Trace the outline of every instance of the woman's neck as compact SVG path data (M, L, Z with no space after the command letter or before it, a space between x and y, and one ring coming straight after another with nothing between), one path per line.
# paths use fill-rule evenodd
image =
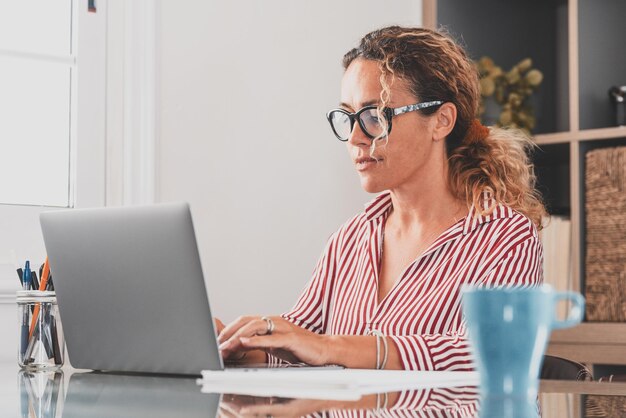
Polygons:
M388 220L392 220L391 224L397 229L407 232L446 228L468 214L466 204L452 195L444 179L441 175L438 180L431 181L426 184L422 183L417 186L406 185L396 189L390 190L393 208Z

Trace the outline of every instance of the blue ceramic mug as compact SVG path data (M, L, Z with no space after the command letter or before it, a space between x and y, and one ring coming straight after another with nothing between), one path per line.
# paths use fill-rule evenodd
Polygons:
M532 288L505 288L465 287L462 294L463 310L469 334L469 339L480 376L482 396L495 397L501 396L522 398L530 400L535 399L537 395L540 369L549 338L551 330L571 327L581 322L584 314L584 298L577 292L556 292L549 284ZM567 320L558 320L555 316L556 302L569 299L572 303Z

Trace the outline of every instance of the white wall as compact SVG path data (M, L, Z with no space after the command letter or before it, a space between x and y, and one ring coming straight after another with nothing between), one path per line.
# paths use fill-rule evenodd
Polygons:
M362 192L344 145L335 139L325 119L325 112L339 103L342 55L355 45L360 37L371 30L389 24L420 25L422 1L405 0L383 3L371 0L276 0L250 1L162 0L160 51L160 143L157 164L157 196L160 201L186 200L190 201L214 314L229 321L241 314L279 313L291 307L310 275L328 236L372 197Z
M73 42L72 53L43 50L44 54L30 57L47 64L57 62L70 66L72 73L71 157L70 206L82 207L103 206L105 199L104 178L105 123L104 100L105 85L104 81L106 2L99 4L97 14L87 12L86 8L79 7L77 2L62 2L73 5L73 38L66 40ZM0 205L0 340L0 361L15 361L18 335L15 293L19 288L14 262L13 253L20 264L26 259L31 260L31 265L37 266L45 260L45 250L39 222L39 213L46 211L60 209L42 206ZM29 31L33 28L38 29L26 40L33 43L25 49L36 51L49 43L47 28L32 22L21 22L24 18L24 8L16 2L14 7L8 3L2 5L9 7L12 12L9 18L17 22L16 26ZM18 32L15 39L11 38L9 43L24 43ZM0 78L9 76L0 65ZM71 31L68 27L62 30L67 35ZM8 139L0 136L0 142ZM13 181L6 177L2 181ZM37 94L46 91L39 89Z

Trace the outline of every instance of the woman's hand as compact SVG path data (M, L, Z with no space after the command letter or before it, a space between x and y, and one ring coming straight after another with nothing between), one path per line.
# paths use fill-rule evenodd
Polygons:
M217 336L218 334L219 336L225 327L224 323L218 318L214 318L215 328Z
M278 316L266 317L254 317L246 316L239 318L224 328L218 338L223 358L236 358L238 353L259 349L269 353L289 362L302 362L312 365L323 365L328 364L329 354L329 347L328 336L317 334L304 329Z
M220 415L227 418L256 417L271 416L276 418L283 417L293 417L308 416L330 410L347 411L370 410L374 416L380 415L381 407L392 408L400 397L400 391L384 394L362 396L359 400L353 401L329 400L295 399L226 394L223 395L220 404ZM405 416L406 414L393 414L389 408L383 416Z
M266 417L271 416L276 418L283 417L295 417L304 416L323 411L332 408L339 408L341 403L334 401L299 399L292 399L238 395L223 395L220 404L220 416L227 418L258 417Z

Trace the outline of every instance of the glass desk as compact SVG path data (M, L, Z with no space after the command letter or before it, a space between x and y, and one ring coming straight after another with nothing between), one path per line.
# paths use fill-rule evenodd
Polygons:
M194 378L165 377L159 376L102 374L65 369L60 373L27 373L19 371L16 365L0 365L0 416L8 418L21 417L53 418L132 417L136 418L185 417L202 418L225 417L288 417L293 416L346 417L376 416L393 417L468 417L481 416L477 387L442 388L418 391L408 391L366 396L357 401L331 401L304 399L271 398L228 394L204 394ZM611 417L626 416L626 383L542 381L539 401L541 416L534 411L529 412L512 403L493 406L497 417L535 417L552 418Z

